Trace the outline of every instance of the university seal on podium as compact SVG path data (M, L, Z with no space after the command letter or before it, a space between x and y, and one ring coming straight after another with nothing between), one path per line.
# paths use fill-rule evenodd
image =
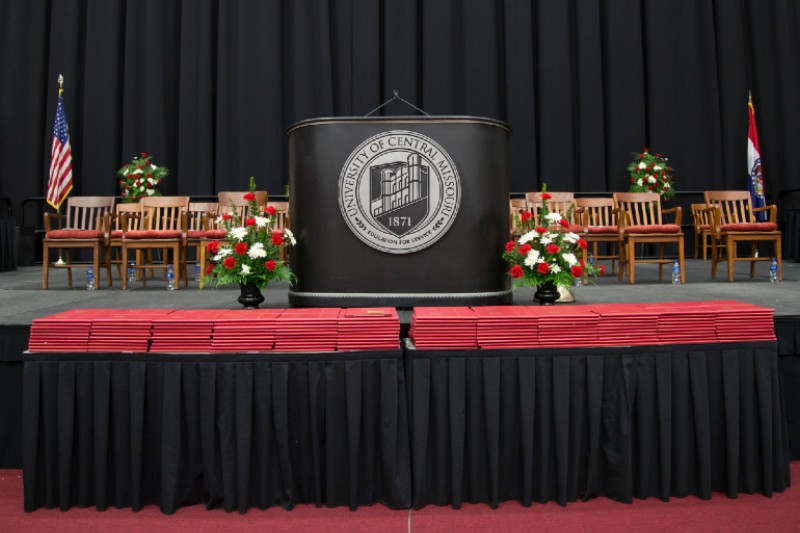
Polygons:
M429 137L411 131L388 131L367 139L353 151L342 168L338 186L340 208L345 221L356 236L371 247L387 253L400 254L415 252L431 246L447 232L454 221L460 205L461 189L458 172L451 158L441 146Z

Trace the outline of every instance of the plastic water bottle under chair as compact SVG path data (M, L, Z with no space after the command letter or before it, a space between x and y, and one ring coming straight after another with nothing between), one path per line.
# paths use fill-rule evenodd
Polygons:
M675 259L672 267L672 271L671 280L672 284L680 284L680 265L678 259Z
M771 260L769 270L769 278L771 283L776 283L779 281L778 272L778 266L777 259L773 257Z
M168 265L167 270L166 279L167 277L167 284L166 286L167 290L175 290L175 278L174 269L172 265Z
M91 291L95 290L96 286L95 281L95 273L93 267L89 266L87 270L86 279L86 290L91 290Z

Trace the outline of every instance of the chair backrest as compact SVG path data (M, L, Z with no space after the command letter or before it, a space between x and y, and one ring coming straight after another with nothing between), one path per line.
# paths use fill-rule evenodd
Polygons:
M752 212L750 195L748 191L743 190L741 191L705 191L704 196L707 206L712 207L718 207L721 215L721 223L725 224L748 223L755 222L755 218Z
M102 226L101 221L113 210L115 199L113 196L76 196L67 198L65 228L71 229L90 230L99 230Z
M520 226L520 218L523 213L529 211L527 199L509 199L509 222L510 234L512 237L522 235L522 229Z
M145 225L147 230L180 230L185 229L182 223L183 215L187 212L189 204L189 197L183 196L162 196L160 197L148 197L141 200L142 211L145 215Z
M616 208L627 215L628 219L625 223L627 225L662 225L662 214L659 194L650 192L642 193L626 193L613 193L612 197Z
M691 203L691 210L694 228L696 233L700 231L701 226L707 226L711 224L711 218L710 214L707 210L707 205L703 203Z
M122 224L123 214L132 214L141 215L142 211L141 203L119 203L115 205L115 212L116 216L113 230L123 230ZM141 217L126 217L127 222L127 226L126 230L138 230L142 228L143 222Z
M245 218L249 204L243 197L248 191L241 192L218 192L219 213L235 213L241 219ZM265 207L268 202L268 195L267 191L255 191L256 202L258 207Z
M607 197L585 197L575 199L575 206L583 209L582 225L586 227L597 227L601 226L606 227L618 225L614 211L614 203L613 198Z
M216 215L219 206L217 202L190 202L188 209L188 230L200 231L206 229L212 229L205 226L214 224L213 216Z
M577 223L581 221L574 220L575 216L575 206L574 193L570 192L548 192L551 198L547 202L548 210L559 214L571 224ZM539 225L539 210L543 205L542 192L527 192L526 197L529 209L533 214L535 223Z
M270 201L267 205L275 208L277 212L276 220L275 225L273 229L285 229L290 228L289 223L289 202L283 201Z

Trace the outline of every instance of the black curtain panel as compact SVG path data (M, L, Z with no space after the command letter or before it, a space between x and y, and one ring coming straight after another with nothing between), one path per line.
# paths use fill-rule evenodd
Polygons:
M768 193L798 187L800 175L791 158L800 136L796 123L800 117L800 32L800 8L795 0L619 0L602 2L586 0L426 0L160 1L33 0L0 3L0 194L15 201L45 193L59 72L65 74L65 100L74 156L75 195L117 194L114 170L143 150L173 171L162 187L165 194L211 195L220 190L245 189L250 175L273 194L281 194L287 181L286 127L310 117L364 115L397 91L430 114L486 116L507 122L514 130L510 147L511 191L531 191L546 181L552 189L594 193L627 189L626 167L632 152L648 147L671 158L679 191L746 187L747 91L753 89ZM391 115L415 113L398 102L378 112Z

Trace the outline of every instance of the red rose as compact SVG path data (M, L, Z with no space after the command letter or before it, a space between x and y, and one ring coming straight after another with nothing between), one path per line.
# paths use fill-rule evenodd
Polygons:
M229 269L233 269L235 266L236 262L234 258L230 256L229 256L224 259L224 263L225 267Z
M242 242L235 244L234 250L236 254L242 255L246 253L247 251L247 244L243 242Z
M206 274L209 275L211 274L213 270L213 266L212 264L208 264L206 270Z
M273 233L272 238L272 244L275 245L279 245L283 244L283 235L280 233Z
M580 258L579 263L582 268L585 268L585 261L582 259L581 260Z
M604 275L605 273L605 267L604 265L600 265L599 268L600 275Z
M660 158L662 157L660 153L658 153L657 152L656 157Z
M553 255L559 252L560 250L559 246L553 243L546 245L546 250L549 254Z
M648 190L652 190L653 186L652 188L652 185L648 185Z
M584 239L580 238L578 240L578 245L580 249L586 249L588 248L588 244Z
M272 206L267 206L267 207L265 211L268 215L272 216L276 214L276 209Z
M274 260L270 260L265 263L265 267L270 271L274 271L277 265L277 264Z
M224 221L232 219L232 215L229 213L224 213L221 218L222 218L223 222Z
M255 194L250 192L243 194L243 199L248 202L256 200L255 199Z
M147 188L153 188L153 184L149 182L147 182L146 185Z
M144 152L141 152L141 156L142 158L146 158L147 156L148 155Z
M539 226L540 227L536 227L535 230L537 233L542 234L547 233L547 229L543 227Z
M142 169L142 166L140 165L137 166L138 169Z
M152 176L152 174L151 173L147 173L146 176L146 177L151 178Z
M515 266L512 266L509 272L510 276L515 279L521 278L524 274L522 267L518 265L513 265Z
M564 228L568 229L570 227L570 223L565 219L563 218L559 220L559 224Z
M544 200L548 200L552 198L552 196L548 193L544 192L543 194L542 192L542 199Z
M649 148L645 147L644 150L644 152L645 154L649 152Z
M256 222L255 218L254 218L250 217L252 218L247 218L245 221L245 225L248 226L252 226L256 224Z
M630 181L632 184L636 181L635 180L634 178L631 178Z
M526 211L521 214L521 220L523 221L527 221L532 219L533 217L532 213Z
M218 241L212 241L207 244L207 251L210 253L214 253L214 254L218 252L220 242Z
M542 262L537 264L537 271L541 274L548 274L550 270L549 266L546 262Z
M530 245L529 244L525 244L519 247L519 253L523 255L527 255L531 250L532 249Z
M583 270L580 265L576 265L572 266L570 271L573 277L581 277L583 274Z
M508 241L505 246L505 247L506 252L510 252L515 249L515 245L514 241Z

